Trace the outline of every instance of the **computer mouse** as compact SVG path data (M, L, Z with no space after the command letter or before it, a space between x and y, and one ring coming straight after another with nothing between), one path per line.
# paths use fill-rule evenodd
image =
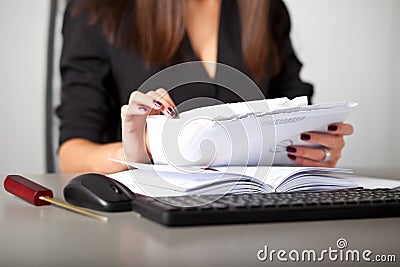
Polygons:
M115 180L103 175L94 173L89 173L80 175L72 179L64 188L63 192L65 200L70 203L78 206L100 211L112 212L127 211L132 210L131 202L135 199L135 194L131 191L123 184Z

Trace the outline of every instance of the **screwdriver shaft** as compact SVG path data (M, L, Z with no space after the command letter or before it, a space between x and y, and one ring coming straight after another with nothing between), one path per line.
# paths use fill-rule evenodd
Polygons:
M40 196L39 199L43 200L56 205L72 211L88 216L92 218L107 222L108 221L108 217L103 216L93 212L88 211L77 206L70 204L66 202L51 198L51 197L44 196Z

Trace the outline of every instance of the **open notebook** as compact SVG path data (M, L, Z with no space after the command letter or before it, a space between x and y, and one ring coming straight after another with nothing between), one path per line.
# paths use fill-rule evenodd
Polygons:
M132 191L139 194L155 197L185 195L241 193L258 193L281 192L312 190L330 190L352 188L358 187L357 183L351 179L351 170L344 169L330 168L296 167L279 167L275 166L269 167L220 167L213 170L207 170L195 167L191 167L183 171L176 170L174 167L166 165L155 165L135 164L135 166L141 168L108 175L112 178L121 182L125 185Z

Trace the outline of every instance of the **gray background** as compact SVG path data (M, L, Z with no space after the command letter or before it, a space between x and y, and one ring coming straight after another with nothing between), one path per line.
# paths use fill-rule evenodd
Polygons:
M347 145L340 166L353 167L387 167L400 165L400 141L397 137L400 132L400 90L400 52L396 48L400 47L400 0L286 0L291 14L293 25L292 37L298 54L305 65L302 74L303 78L315 85L316 93L314 99L314 103L348 100L357 101L360 105L349 120L356 128L355 135L347 139ZM15 172L28 174L45 172L45 96L47 41L50 0L0 0L0 83L0 130L0 174Z

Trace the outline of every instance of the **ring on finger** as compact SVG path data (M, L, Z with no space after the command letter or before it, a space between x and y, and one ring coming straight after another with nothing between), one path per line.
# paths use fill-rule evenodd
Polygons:
M320 161L324 163L326 162L329 162L331 158L331 153L329 149L325 148L323 148L324 154L324 158Z

